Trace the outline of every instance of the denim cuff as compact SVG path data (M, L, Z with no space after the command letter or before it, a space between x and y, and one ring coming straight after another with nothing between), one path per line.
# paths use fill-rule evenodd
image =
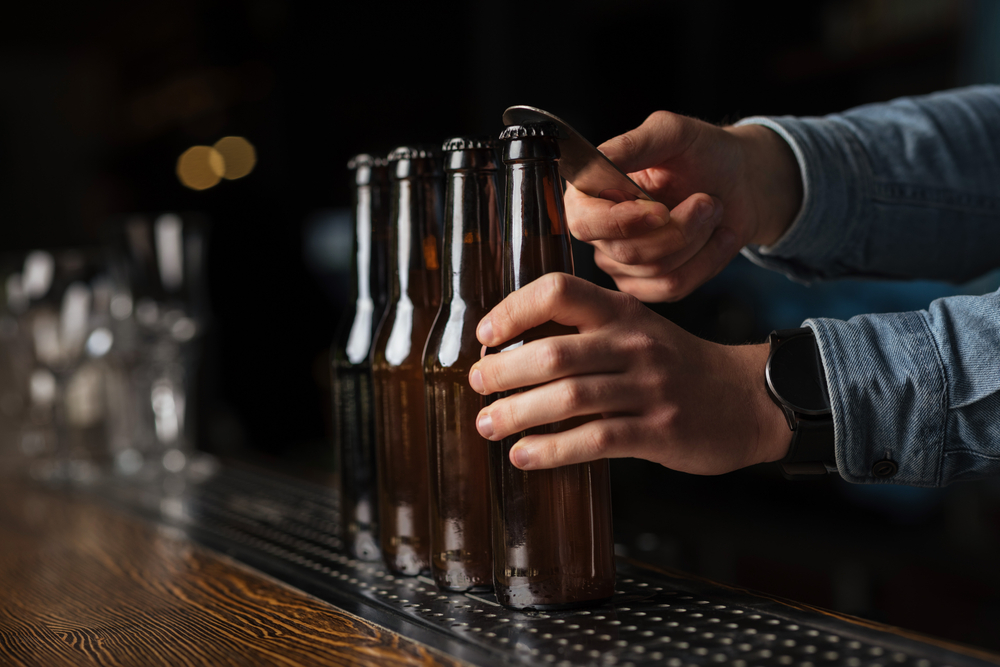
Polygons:
M863 151L848 130L834 120L824 118L766 117L751 117L739 121L737 125L755 124L767 127L783 138L789 145L799 165L803 186L803 201L798 214L782 237L770 246L748 245L741 251L751 261L765 268L783 273L791 279L804 283L835 277L836 271L829 270L847 243L856 243L851 234L858 230L861 195L866 188L863 175L870 173Z
M943 365L923 311L879 315L863 315L844 321L822 318L807 319L802 325L814 329L827 379L834 423L836 459L839 472L846 481L857 483L887 483L926 487L941 486L941 468L947 419L947 381ZM877 477L873 471L875 463L891 459L899 468L893 477Z

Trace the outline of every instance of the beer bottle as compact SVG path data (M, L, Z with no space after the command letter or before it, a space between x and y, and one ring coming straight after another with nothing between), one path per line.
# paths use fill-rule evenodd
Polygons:
M354 174L353 205L355 228L354 252L352 263L352 303L343 313L331 351L335 453L340 457L339 473L341 481L341 535L348 553L355 558L368 561L379 560L376 473L375 416L370 354L377 327L383 315L388 298L389 188L386 160L361 153L350 160L347 166Z
M441 210L441 175L435 151L423 148L403 146L394 150L388 157L391 188L391 225L394 237L390 252L391 296L377 336L373 359L377 414L379 512L383 558L390 571L403 575L416 575L430 568L430 548L428 490L428 460L423 369L422 361L424 344L440 303L440 268L438 258L438 233Z
M458 137L445 141L445 195L442 255L442 302L425 347L424 360L430 472L431 563L434 580L440 588L453 591L489 590L493 582L490 523L490 504L487 442L476 430L476 418L483 405L482 397L469 386L468 373L483 349L476 337L476 325L499 300L499 275L497 262L499 223L496 141Z
M506 606L521 609L563 609L597 603L610 597L614 593L615 573L608 464L607 459L546 470L522 471L511 464L508 456L513 445L526 435L567 431L593 418L584 416L533 428L489 444L494 515L493 520L494 577L498 601ZM501 136L507 178L502 257L502 293L504 297L548 272L573 273L571 241L566 223L561 182L556 161L559 157L555 124L541 123L506 127ZM525 333L490 352L504 351L547 336L572 333L576 330L550 322Z

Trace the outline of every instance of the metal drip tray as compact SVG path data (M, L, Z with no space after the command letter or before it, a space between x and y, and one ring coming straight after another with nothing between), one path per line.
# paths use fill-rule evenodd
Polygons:
M441 593L428 578L393 577L380 564L355 561L344 554L336 530L339 520L336 493L322 486L264 473L226 469L177 498L164 498L127 486L108 488L109 498L184 530L193 539L371 621L473 663L492 665L665 665L672 667L699 665L830 667L926 667L995 664L939 645L695 579L674 576L620 561L616 594L609 604L587 610L560 612L515 612L499 606L493 595Z

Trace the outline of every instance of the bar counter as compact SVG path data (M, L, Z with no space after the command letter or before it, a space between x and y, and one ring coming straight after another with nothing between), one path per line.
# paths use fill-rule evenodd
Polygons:
M907 666L921 667L1000 664L1000 656L858 619L621 560L616 595L610 604L588 610L526 613L499 608L492 596L441 594L428 578L394 578L376 564L353 562L339 548L335 494L321 485L257 470L226 467L209 479L190 484L172 497L148 486L102 485L99 491L68 490L7 478L0 485L0 665L280 664L285 665L515 665L690 665Z

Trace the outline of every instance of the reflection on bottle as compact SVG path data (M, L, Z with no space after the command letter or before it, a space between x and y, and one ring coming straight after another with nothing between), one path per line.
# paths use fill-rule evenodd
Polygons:
M428 460L422 351L440 301L440 278L437 243L441 209L440 172L434 152L423 148L401 147L389 154L389 166L392 188L391 222L394 235L391 260L392 271L391 298L379 330L373 354L377 428L379 508L383 557L388 568L396 574L415 575L430 568L430 547L428 493Z
M458 591L490 589L493 583L487 441L478 433L475 422L484 401L468 384L468 372L480 356L481 346L474 332L479 321L498 302L499 280L496 261L499 215L495 141L457 137L444 143L446 182L442 262L443 300L425 347L424 362L430 466L430 502L432 570L435 581L441 589Z
M354 202L355 234L352 278L353 306L346 309L331 348L335 455L339 457L339 471L341 483L341 535L348 551L353 557L368 561L379 560L376 467L374 398L371 367L371 351L378 324L384 312L389 290L386 257L389 241L388 211L389 205L388 173L385 160L365 154L353 157L347 166L354 171Z

